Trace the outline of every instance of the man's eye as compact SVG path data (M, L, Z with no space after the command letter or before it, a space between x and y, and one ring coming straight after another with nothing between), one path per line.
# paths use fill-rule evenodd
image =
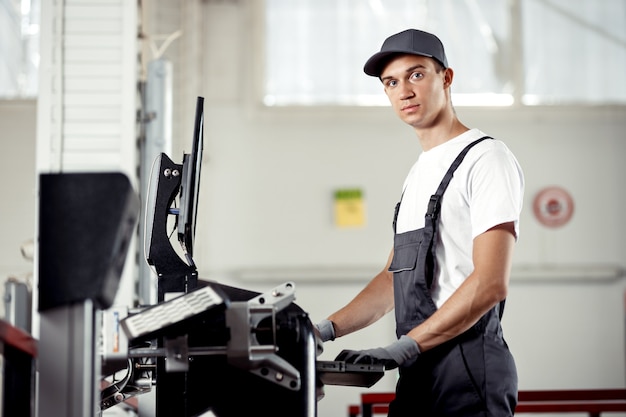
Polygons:
M418 72L416 72L411 74L411 79L418 79L423 77L422 73Z
M397 85L397 81L393 80L389 80L387 84L388 87L392 87Z

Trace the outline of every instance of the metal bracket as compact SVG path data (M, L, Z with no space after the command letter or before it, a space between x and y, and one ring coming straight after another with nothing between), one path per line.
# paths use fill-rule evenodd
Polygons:
M187 338L188 340L187 334L173 339L165 339L165 347L166 351L165 364L166 372L187 372L189 369L189 356Z
M276 339L276 313L289 305L295 298L295 285L290 281L245 302L232 302L226 312L226 325L230 328L231 336L227 346L227 359L230 364L246 370L274 383L295 391L299 390L301 385L300 373L294 366L276 354L278 350ZM267 317L272 317L273 344L261 345L256 337L255 332L260 322Z

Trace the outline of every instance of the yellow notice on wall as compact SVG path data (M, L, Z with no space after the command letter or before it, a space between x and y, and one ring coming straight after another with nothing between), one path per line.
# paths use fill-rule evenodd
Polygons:
M340 189L335 191L334 196L334 209L335 225L342 228L353 227L361 227L365 225L365 206L363 198L363 193L361 189Z

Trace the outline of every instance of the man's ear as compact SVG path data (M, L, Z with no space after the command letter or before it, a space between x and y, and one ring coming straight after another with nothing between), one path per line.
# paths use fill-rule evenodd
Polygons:
M451 68L446 68L444 71L444 75L443 79L444 83L444 88L449 88L452 83L454 72Z

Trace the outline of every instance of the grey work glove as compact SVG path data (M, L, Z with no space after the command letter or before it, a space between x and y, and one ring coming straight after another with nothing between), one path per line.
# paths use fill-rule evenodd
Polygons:
M336 357L335 361L343 361L347 363L360 364L383 364L386 370L394 369L401 365L411 365L421 353L418 345L416 341L408 336L403 335L396 341L388 346L357 351L351 350L344 350Z
M323 320L314 326L322 342L330 341L334 341L336 336L333 323L327 319Z

